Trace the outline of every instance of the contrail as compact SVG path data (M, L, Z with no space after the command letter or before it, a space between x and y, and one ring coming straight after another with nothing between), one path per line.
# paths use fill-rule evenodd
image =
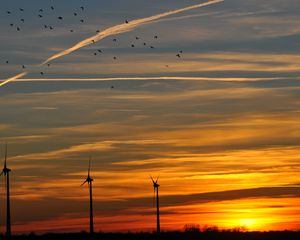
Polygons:
M28 74L28 72L25 72L21 73L8 79L7 79L4 81L0 83L0 87L3 86L12 81L20 78Z
M229 82L258 81L277 80L284 79L281 77L277 77L255 78L247 78L217 77L200 77L178 76L161 76L145 77L142 76L138 77L117 77L95 78L52 78L44 79L46 78L37 79L39 78L31 79L17 79L16 82L82 82L88 82L109 81L113 81L126 80L137 81L160 80L170 80L193 81L222 81ZM295 79L295 77L291 78L283 78L286 79Z
M162 18L176 14L199 8L218 3L226 1L224 0L212 0L207 2L199 4L194 5L187 7L163 13L149 17L140 19L133 20L128 23L121 24L110 27L97 34L82 41L69 48L58 53L50 57L41 64L42 65L49 63L49 62L69 54L83 47L99 41L109 36L115 35L131 31L141 26L152 23ZM20 78L28 74L28 72L23 72L0 83L0 87L12 81Z
M146 24L150 24L152 22L161 18L180 13L195 9L214 4L222 2L224 2L224 0L213 0L211 1L191 6L163 13L149 17L140 19L133 20L128 23L125 23L113 26L106 29L99 33L80 42L76 44L72 47L58 53L52 56L42 63L45 64L53 60L69 54L83 47L99 41L109 36L115 35L131 31L141 26Z

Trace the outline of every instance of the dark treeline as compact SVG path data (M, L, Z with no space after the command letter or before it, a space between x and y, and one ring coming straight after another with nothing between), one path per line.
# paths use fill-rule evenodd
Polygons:
M249 232L227 231L205 231L207 232L187 231L180 232L178 231L171 232L163 232L158 236L154 233L96 233L91 236L87 233L84 232L80 233L75 233L53 234L55 233L40 235L33 234L25 235L18 235L10 237L11 240L99 240L165 240L295 240L300 239L300 231L296 232L291 231L287 231L255 232ZM1 239L5 239L5 237L1 236Z

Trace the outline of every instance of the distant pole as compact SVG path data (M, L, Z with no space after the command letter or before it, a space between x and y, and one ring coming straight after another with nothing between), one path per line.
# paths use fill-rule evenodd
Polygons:
M156 191L157 197L156 201L157 209L157 234L160 234L160 217L159 202L159 190L157 186Z
M11 223L10 206L10 189L9 174L9 170L6 175L7 187L7 208L6 225L6 236L9 237L11 236Z
M10 181L9 174L11 170L7 166L7 143L5 146L5 153L4 166L2 171L0 174L0 176L4 175L4 177L6 185L6 234L5 234L8 239L11 235L11 223L10 206Z
M92 186L93 178L91 178L91 158L90 156L89 163L88 174L86 180L80 185L82 186L86 184L84 183L88 183L89 191L89 198L90 216L90 234L91 236L94 232L94 228L93 215L93 203Z
M92 191L92 181L90 181L89 184L90 200L90 234L93 234L94 233L94 229L93 216L93 206Z

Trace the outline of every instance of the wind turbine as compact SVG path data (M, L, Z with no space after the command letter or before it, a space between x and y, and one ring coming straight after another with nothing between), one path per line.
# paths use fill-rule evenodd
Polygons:
M82 183L81 187L82 186L86 183L88 183L90 198L90 234L93 234L94 233L94 229L93 214L93 207L92 190L92 184L93 180L90 175L91 167L91 156L89 159L89 163L88 174L86 180Z
M11 225L10 208L10 187L9 178L9 174L11 171L11 169L7 168L7 143L5 146L5 156L4 167L0 175L0 176L4 175L5 179L6 187L6 191L7 195L6 198L7 202L6 211L6 236L9 237L11 236Z
M159 189L160 185L158 183L159 175L156 180L155 182L153 178L152 177L151 175L150 177L151 179L153 184L154 194L154 201L156 200L156 207L157 223L157 234L160 234L160 218L159 201ZM156 199L155 198L156 196Z

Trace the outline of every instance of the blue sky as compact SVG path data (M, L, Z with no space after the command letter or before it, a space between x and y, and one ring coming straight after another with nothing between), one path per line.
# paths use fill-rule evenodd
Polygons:
M115 76L168 75L215 75L220 74L228 76L242 75L248 71L253 75L292 75L299 70L293 68L291 71L265 71L258 66L275 67L279 64L293 65L295 62L286 62L280 56L284 54L294 54L299 48L297 44L298 14L295 2L270 1L225 1L227 2L195 10L167 18L161 22L141 27L133 32L120 35L116 44L111 40L115 37L110 37L94 45L89 46L56 61L51 69L35 69L29 78L39 77L40 70L47 71L47 76L51 78L70 77L97 77L111 75ZM73 1L71 7L66 0L58 3L52 2L43 2L39 5L34 1L26 1L26 7L18 1L8 1L1 14L3 19L1 23L4 33L1 39L1 59L10 61L9 67L2 63L1 78L5 78L19 72L22 65L35 65L57 52L70 46L87 37L92 36L95 32L125 21L148 16L198 3L194 1L125 1L110 1L109 3L101 1ZM175 56L178 50L184 50L185 61L179 62ZM142 46L142 41L156 46L152 51ZM92 54L98 49L102 49L104 54L96 57ZM37 15L40 8L46 9L41 20ZM42 29L44 24L55 27L54 31ZM9 26L10 22L22 28L20 32ZM229 69L223 70L224 66L228 62L234 65ZM218 69L207 68L206 63L215 65ZM202 62L192 67L187 67L200 59ZM55 13L48 9L51 5L55 5ZM12 13L11 17L5 13L5 9L9 9ZM87 6L83 13L79 9L81 5ZM25 9L24 14L17 10L19 6ZM111 60L116 54L119 58L118 62ZM58 21L57 16L63 16L65 21ZM241 63L246 63L239 67L242 55L246 55ZM153 35L159 35L159 39L154 42ZM226 59L228 54L233 55L233 59ZM25 24L19 23L21 18L26 20ZM165 68L166 64L175 67L170 69ZM136 41L134 36L139 36L142 40ZM74 17L72 12L78 12L79 16ZM86 23L80 24L79 19L84 19ZM130 47L132 43L138 46L134 49ZM134 67L141 62L142 66ZM72 28L75 33L69 33Z

